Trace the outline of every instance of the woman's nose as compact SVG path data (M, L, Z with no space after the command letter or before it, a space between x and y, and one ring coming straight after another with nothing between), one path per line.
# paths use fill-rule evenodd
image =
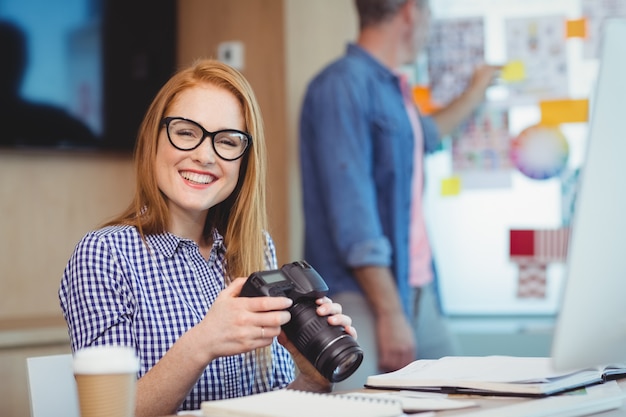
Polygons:
M215 163L218 157L212 145L211 138L207 137L198 147L192 150L192 159L203 165L207 165Z

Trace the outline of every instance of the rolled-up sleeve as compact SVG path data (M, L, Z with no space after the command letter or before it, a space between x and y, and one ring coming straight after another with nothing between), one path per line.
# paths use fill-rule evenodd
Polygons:
M433 118L431 117L426 117L422 116L420 119L424 135L424 147L425 153L429 154L441 150L441 142L440 137L439 130Z

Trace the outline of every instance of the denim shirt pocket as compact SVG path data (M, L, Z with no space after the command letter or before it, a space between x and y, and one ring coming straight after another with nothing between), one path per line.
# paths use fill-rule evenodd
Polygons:
M381 187L389 187L390 184L410 178L412 174L413 162L414 143L413 132L407 117L403 114L388 114L384 115L380 115L373 122L372 164L373 170L373 175L377 184L377 188Z

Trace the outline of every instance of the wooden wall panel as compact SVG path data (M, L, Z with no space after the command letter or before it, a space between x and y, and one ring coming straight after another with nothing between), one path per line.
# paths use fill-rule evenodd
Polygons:
M28 151L1 151L0 159L0 319L61 315L57 295L58 288L64 267L75 245L82 235L123 209L130 201L134 185L130 155L99 155L87 153Z
M218 45L226 41L241 41L244 46L244 67L242 71L253 87L261 108L265 124L268 154L268 204L270 231L277 246L279 264L292 261L288 252L289 243L288 168L287 158L288 140L286 136L286 113L284 31L283 1L277 0L186 0L179 2L179 25L182 29L179 34L179 51L178 60L181 65L187 65L197 58L216 58Z
M80 154L71 152L15 151L1 150L0 155L0 382L0 416L29 416L29 402L25 361L27 357L69 352L69 341L59 305L57 293L63 270L76 243L83 235L120 211L129 203L134 188L131 155Z

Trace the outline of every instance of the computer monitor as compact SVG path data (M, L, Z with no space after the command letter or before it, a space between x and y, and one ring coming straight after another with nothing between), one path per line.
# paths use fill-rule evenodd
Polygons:
M39 148L47 151L55 149L98 150L129 153L133 149L137 132L146 111L155 95L176 69L177 21L177 0L0 0L0 50L2 54L0 69L0 123L3 128L0 137L0 153L6 148Z
M575 207L568 253L566 277L561 309L557 318L551 353L554 366L558 371L626 361L626 187L624 183L626 177L626 20L612 19L605 22L599 71L591 109L589 137L585 162L582 167L580 183Z

